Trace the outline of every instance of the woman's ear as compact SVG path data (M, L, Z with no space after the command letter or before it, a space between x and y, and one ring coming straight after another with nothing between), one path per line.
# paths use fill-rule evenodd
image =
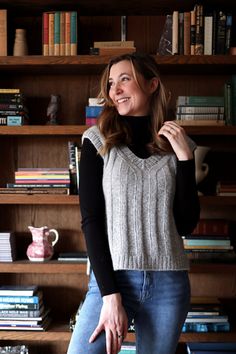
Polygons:
M150 86L150 93L152 93L156 91L159 85L159 81L157 77L155 77L151 79Z

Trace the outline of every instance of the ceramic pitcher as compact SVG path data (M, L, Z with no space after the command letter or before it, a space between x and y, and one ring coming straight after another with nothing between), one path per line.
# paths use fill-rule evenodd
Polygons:
M57 242L59 238L58 230L54 229L50 229L46 226L41 227L37 228L32 226L28 226L28 227L32 234L32 239L33 239L32 243L28 246L27 251L27 255L30 261L44 261L48 260L52 257L54 252L53 247Z

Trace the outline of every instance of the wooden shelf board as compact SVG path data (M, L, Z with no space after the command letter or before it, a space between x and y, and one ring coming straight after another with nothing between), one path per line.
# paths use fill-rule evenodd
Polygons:
M69 342L71 337L71 333L69 329L68 324L62 323L51 323L46 332L28 331L0 331L0 340L18 341L40 341L55 342L57 341L62 342L64 341ZM230 332L208 333L183 333L181 334L179 342L189 342L187 341L196 342L224 342L228 341L232 342L236 342L236 334L235 330ZM135 342L135 333L128 333L124 341Z
M24 73L40 70L39 71L52 73L57 72L63 73L64 72L71 72L84 73L85 69L94 73L101 73L104 68L109 62L112 57L111 55L88 55L66 56L51 56L29 55L20 57L15 56L0 56L0 71L11 71L15 70L20 71L23 69ZM172 67L192 67L195 71L195 67L201 67L201 70L208 70L212 71L219 70L219 66L229 69L236 65L236 57L232 55L219 55L215 56L206 55L198 56L186 55L164 56L154 55L154 57L161 69L166 67L169 69Z
M14 341L35 341L56 342L62 342L64 341L69 342L71 335L68 324L62 323L56 323L56 324L52 322L46 331L0 331L0 339L1 341L5 340Z
M229 332L208 333L183 333L181 334L179 342L190 342L188 341L195 342L225 342L227 341L236 342L236 331L234 330ZM129 342L135 342L135 334L133 333L128 333L128 334L125 340Z
M2 194L0 200L0 204L16 204L41 205L46 204L51 205L49 204L74 205L79 205L79 195L10 195ZM200 202L202 205L215 206L236 205L236 196L200 196Z
M34 126L26 125L24 126L0 126L0 135L24 135L29 136L27 135L33 136L37 135L44 136L48 136L53 135L57 136L66 135L66 136L70 135L74 135L78 136L83 135L84 131L89 127L85 125L57 125L53 126L49 125L45 125L39 126L41 125Z
M77 262L65 262L53 261L37 262L33 262L26 260L21 261L7 262L0 262L0 273L32 273L55 274L66 274L81 273L86 274L86 264Z
M31 136L39 135L42 136L51 136L49 135L61 136L66 135L64 136L72 135L79 136L83 134L85 130L89 128L89 126L83 125L59 125L55 126L45 125L39 126L41 125L35 126L26 125L24 126L0 126L0 135L21 136L21 135L26 136L30 135ZM184 128L189 135L198 135L202 136L213 135L236 136L236 126L184 126Z
M23 195L10 195L2 194L0 200L0 204L4 204L25 205L56 205L54 204L61 205L79 205L79 196L77 195Z

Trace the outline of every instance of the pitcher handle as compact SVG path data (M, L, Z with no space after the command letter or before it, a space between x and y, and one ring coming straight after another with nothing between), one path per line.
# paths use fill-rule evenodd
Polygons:
M52 242L52 246L54 246L57 242L59 238L59 234L57 230L55 229L51 229L50 228L49 233L54 233L55 234L55 238Z

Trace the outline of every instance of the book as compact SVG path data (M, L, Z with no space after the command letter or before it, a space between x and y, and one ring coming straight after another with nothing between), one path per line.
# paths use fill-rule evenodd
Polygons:
M0 296L0 303L19 303L34 304L38 304L42 298L42 293L40 290L37 295L29 296Z
M0 296L32 296L39 290L38 285L0 285Z
M102 112L103 108L103 107L101 104L100 106L96 105L97 106L86 106L85 109L85 114L86 118L94 118L98 117L101 112Z
M71 12L67 12L69 11L65 12L65 54L66 56L70 56L71 54Z
M41 299L39 303L17 303L11 302L13 303L0 303L0 310L39 310L42 305L42 301Z
M42 320L45 315L46 312L46 315L49 311L49 309L47 310L44 309L44 305L42 303L42 306L37 310L16 310L18 309L12 310L6 310L4 309L0 310L0 319L7 319L30 318L34 318L40 320Z
M65 54L65 13L64 11L60 11L60 55L64 56Z
M196 15L195 10L193 10L189 13L191 14L190 17L190 54L193 55L194 55L195 48L196 42Z
M71 13L70 30L71 33L70 38L70 49L71 55L77 55L77 13L76 11L72 11Z
M230 231L230 224L228 220L222 219L207 219L201 218L192 233L193 235L197 234L206 235L223 235L228 236Z
M204 55L212 55L212 48L213 30L213 16L211 15L208 15L204 16Z
M5 9L0 9L0 56L7 56L7 10Z
M49 56L50 56L54 55L54 12L49 12L49 24L48 35L49 51Z
M221 107L224 106L224 97L222 96L178 96L177 101L177 106L221 106Z
M186 55L190 55L191 53L190 43L190 39L191 17L191 13L189 12L184 12L184 53L182 54Z
M59 11L55 11L54 16L54 55L60 55L60 13Z
M59 253L58 257L58 261L73 261L84 262L86 263L88 259L88 257L87 252L62 252L64 253Z
M204 53L204 37L203 18L203 5L197 4L195 6L195 11L196 17L195 19L196 23L195 42L194 54L197 55L203 55Z
M179 16L178 11L173 11L172 18L172 55L174 55L178 54L178 25L179 21L178 18Z
M111 47L90 48L90 54L93 55L106 55L113 56L136 52L136 47L126 47L116 46L118 47L113 46Z
M44 56L48 56L49 54L49 14L48 12L44 12L43 15L42 35L43 43L43 54Z
M95 48L112 47L134 47L134 41L129 41L125 40L127 41L97 41L93 42L93 47Z
M206 119L179 119L175 122L182 126L223 126L225 125L225 121L224 120Z
M221 115L224 114L224 106L196 106L182 105L178 105L177 108L177 114L214 114L212 113L219 115L217 114Z
M16 88L0 88L0 94L20 94L20 89Z

